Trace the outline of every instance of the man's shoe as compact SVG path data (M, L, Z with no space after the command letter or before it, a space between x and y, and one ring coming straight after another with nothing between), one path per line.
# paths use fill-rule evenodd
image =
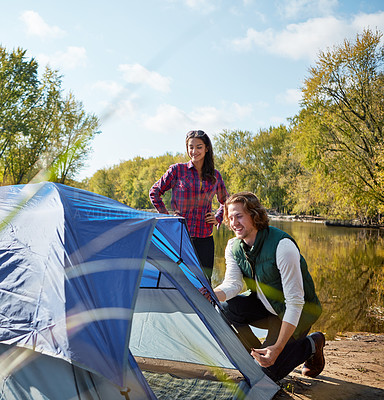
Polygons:
M314 378L320 374L324 368L325 364L325 360L323 352L323 349L325 345L325 336L320 332L313 332L310 336L313 340L315 344L315 353L313 354L306 360L302 369L302 374L305 376Z

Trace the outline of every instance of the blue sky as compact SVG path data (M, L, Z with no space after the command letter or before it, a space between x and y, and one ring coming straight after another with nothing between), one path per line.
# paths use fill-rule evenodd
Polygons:
M51 0L11 1L2 0L0 18L0 44L10 51L18 46L26 50L28 57L35 57L41 67L48 64L63 74L63 89L73 92L77 100L82 102L87 112L99 115L101 122L101 134L95 139L88 166L78 174L78 179L90 176L98 169L114 165L137 156L146 157L185 151L184 134L191 129L203 129L212 137L226 129L246 130L256 133L261 129L284 124L299 111L300 89L310 66L314 64L320 51L341 43L345 38L353 40L365 28L377 29L384 33L384 2L380 0L171 0L84 0L55 2Z

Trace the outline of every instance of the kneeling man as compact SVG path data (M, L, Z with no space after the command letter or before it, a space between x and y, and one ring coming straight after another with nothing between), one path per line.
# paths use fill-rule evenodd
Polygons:
M313 323L318 319L321 313L321 305L315 291L314 283L308 271L306 262L293 238L286 233L274 227L269 226L267 212L252 192L241 192L231 196L225 203L224 220L237 237L229 240L225 251L226 267L225 277L222 283L214 289L218 298L223 304L225 315L237 330L240 340L262 367L266 374L276 381L283 378L299 365L304 363L302 372L305 376L316 377L323 370L325 362L323 352L325 337L320 331L307 336ZM262 344L252 332L249 325L269 330L266 338ZM244 280L249 290L242 294Z

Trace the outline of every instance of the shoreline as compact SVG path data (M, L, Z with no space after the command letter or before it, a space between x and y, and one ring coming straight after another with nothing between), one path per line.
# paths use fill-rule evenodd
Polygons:
M336 336L334 340L327 340L324 352L326 362L325 367L321 374L315 378L309 378L302 376L299 368L294 371L280 382L281 390L274 396L273 400L291 399L298 400L323 400L327 399L350 400L378 400L384 398L384 333L377 334L364 332L345 332Z
M356 228L379 229L384 229L384 225L380 224L365 224L367 225L362 224L357 220L331 220L324 217L317 216L303 215L294 214L296 215L280 214L276 212L271 212L271 210L267 210L267 213L270 220L282 221L301 222L307 222L325 224L323 225L332 226L349 227ZM157 213L157 210L153 208L149 209L142 209L138 210L141 211Z
M301 222L305 222L318 223L323 224L327 226L359 228L374 229L384 229L384 225L378 224L362 224L356 220L330 220L326 218L317 216L299 215L290 215L271 213L267 213L270 220L280 221Z

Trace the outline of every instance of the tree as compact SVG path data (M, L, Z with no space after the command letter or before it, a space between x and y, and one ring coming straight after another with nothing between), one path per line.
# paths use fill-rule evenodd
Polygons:
M333 181L334 198L344 202L346 198L351 205L350 212L365 209L370 213L375 213L384 203L384 188L382 180L384 165L382 157L384 116L384 47L381 43L382 33L366 30L356 36L355 43L347 40L341 45L320 53L318 61L309 71L309 77L305 80L303 90L303 107L298 118L295 132L299 147L304 155L303 162L312 171L318 170Z
M34 59L28 60L25 59L25 52L19 48L10 53L0 46L0 161L1 169L0 176L2 179L3 183L19 183L22 167L21 148L26 141L25 138L28 134L29 128L29 118L32 112L33 108L37 106L40 97L37 71L38 65Z
M46 172L42 178L65 183L69 178L73 178L82 166L90 150L90 143L97 131L98 121L94 115L86 115L81 103L76 102L72 94L68 95L66 99L62 98L61 79L57 71L46 68L40 81L38 75L38 64L33 58L29 60L25 57L26 50L17 49L10 53L0 46L0 183L5 184L29 183L41 170Z
M227 188L230 193L233 193L246 190L257 190L258 182L251 178L250 168L255 164L250 151L250 147L252 142L252 136L251 132L237 130L233 131L225 130L215 137L214 140L215 166L220 172L223 178Z
M70 178L74 177L79 170L83 167L87 157L91 150L91 143L98 131L97 130L99 122L97 117L86 113L81 102L77 102L72 93L69 93L62 106L55 129L57 130L57 140L52 142L49 154L52 165L50 169L50 180L62 183L65 183Z
M251 146L249 150L252 154L255 161L254 170L252 176L257 178L259 183L258 192L266 207L275 209L280 212L285 212L290 211L290 205L287 196L291 181L296 179L297 175L300 171L299 165L295 159L291 139L291 133L290 129L283 125L276 127L271 127L268 129L260 130L258 134L254 136Z
M149 190L156 181L161 177L171 164L179 162L185 162L187 159L186 155L180 154L172 155L168 153L161 156L145 159L142 157L136 157L132 160L124 161L112 167L99 170L86 182L84 188L88 190L111 198L138 209L148 209L153 207L149 198ZM163 195L163 200L167 208L170 209L170 202L171 194L169 190Z
M53 144L60 140L61 133L57 128L57 119L61 112L62 103L61 100L61 78L58 73L47 68L43 75L42 80L38 85L38 98L25 119L25 123L26 129L20 133L19 140L14 143L17 151L17 159L11 158L10 163L12 173L11 175L12 183L16 184L29 182L40 172L50 168L50 163L44 163L52 149ZM48 179L44 173L43 179Z
M215 150L217 166L223 177L228 190L232 193L246 190L256 193L264 205L269 208L274 208L280 211L288 211L290 207L287 197L287 191L291 182L298 173L298 164L293 156L290 134L290 129L282 125L264 130L260 130L256 136L247 131L225 131L215 138Z
M117 200L118 200L115 195L115 190L114 185L115 181L112 178L112 169L100 169L91 177L84 188L85 189L98 194Z

